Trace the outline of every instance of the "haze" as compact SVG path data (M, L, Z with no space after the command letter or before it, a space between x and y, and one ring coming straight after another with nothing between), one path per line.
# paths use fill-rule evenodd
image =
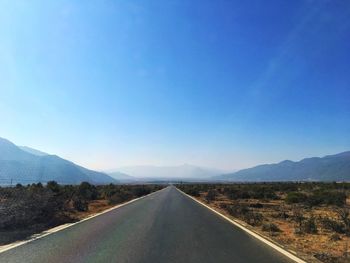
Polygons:
M184 163L227 170L239 169L262 163L271 163L286 159L298 160L308 156L321 156L350 150L350 64L349 44L350 40L350 5L348 1L155 1L5 1L0 2L0 137L50 153L54 153L92 169L104 170L133 165L179 166Z

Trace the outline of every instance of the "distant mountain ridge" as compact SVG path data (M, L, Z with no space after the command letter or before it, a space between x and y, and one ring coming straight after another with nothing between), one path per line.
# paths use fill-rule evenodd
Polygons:
M232 181L350 181L350 151L345 152L333 155L328 155L322 158L318 157L306 158L297 162L286 160L276 164L266 164L246 169L244 169L234 173L220 175L213 178L217 180Z
M182 179L180 178L187 179L208 179L216 175L219 175L223 173L223 171L217 169L201 167L187 164L176 166L156 166L146 165L123 167L119 168L118 171L125 173L133 177L141 179L145 178L154 179L158 179L163 178L161 179L177 178Z
M45 182L54 180L60 183L69 184L77 184L84 181L96 184L114 183L118 181L105 174L87 169L55 155L49 155L40 151L27 147L19 147L6 139L0 138L0 184L10 180L16 183L20 183L24 184L38 182Z
M112 171L114 172L107 172L108 175L122 183L135 183L139 181L138 178L136 178L132 176L116 171Z

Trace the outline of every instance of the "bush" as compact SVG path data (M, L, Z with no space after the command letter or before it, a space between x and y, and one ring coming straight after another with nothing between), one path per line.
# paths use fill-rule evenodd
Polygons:
M84 200L77 198L73 200L73 207L78 211L85 212L83 211L88 211L88 203Z
M292 216L292 220L296 222L296 226L295 231L296 234L300 234L302 231L302 227L303 223L305 220L305 218L303 214L301 209L297 207L294 207Z
M232 200L241 199L247 199L251 198L250 193L247 191L235 189L226 189L226 191L225 192L227 197Z
M256 213L252 212L248 211L250 212L245 213L244 218L243 216L244 221L253 226L258 226L262 224L263 219L263 215L260 213Z
M289 204L302 203L306 201L307 197L306 195L300 192L291 192L287 194L285 201Z
M39 185L38 187L36 184L28 187L14 188L9 188L7 198L1 202L2 207L0 221L0 229L13 229L22 228L43 223L50 225L54 222L64 206L64 200L59 196L55 194L50 190Z
M148 194L152 191L150 189L144 186L139 186L141 187L137 187L133 189L133 195L135 195L136 197L140 197Z
M81 199L88 201L89 200L93 200L97 199L98 193L96 187L87 182L82 182L78 187L77 196Z
M255 185L244 185L244 187L240 187L234 186L224 188L224 192L228 198L232 200L241 199L251 199L249 198L256 199L278 199L278 197L275 192L275 190L271 187L267 186Z
M60 191L60 187L57 182L53 181L49 181L46 186L46 187L52 191L52 192L57 193Z
M337 233L345 233L345 227L342 223L335 220L331 219L327 217L324 217L319 219L320 223L324 229L336 232Z
M263 231L270 232L281 232L281 231L278 226L273 223L265 223L264 225L263 223L262 229Z
M344 225L344 232L348 235L350 235L350 210L346 208L341 208L343 209L338 209L337 211L339 218Z
M338 259L340 258L329 253L323 252L319 252L314 255L315 257L316 258L322 262L329 263L336 263L347 262L345 261L341 261L341 259Z
M274 213L270 216L273 216L271 217L278 218L286 220L288 217L289 219L289 215L284 211L279 211L281 212Z
M303 222L301 229L301 231L307 233L311 234L315 234L319 231L318 230L315 219L314 217L311 217L309 218Z
M206 197L205 197L208 203L209 202L214 201L216 199L217 195L217 191L213 189L210 189L206 195Z
M269 186L263 186L259 185L261 186L254 186L251 191L250 196L255 199L265 199L269 200L270 199L274 200L278 199L278 196L277 196L273 187Z
M188 190L187 193L188 194L195 197L199 197L200 195L200 193L198 189L196 188L192 188Z
M334 241L332 242L336 241L340 241L341 240L341 236L340 238L339 234L332 234L330 237L330 241Z
M326 195L325 203L328 205L334 205L340 207L344 206L346 203L346 199L347 197L345 193L341 192L328 192Z
M120 189L120 191L115 193L111 196L108 198L109 204L113 204L113 205L117 204L122 203L133 198L134 197L132 193L128 191Z
M87 211L89 202L98 198L106 198L112 195L111 202L122 202L141 195L161 189L164 186L152 185L141 186L127 185L122 186L118 185L111 185L95 186L88 183L83 183L78 186L74 185L66 185L62 186L53 181L47 183L44 187L41 183L24 186L18 185L15 187L6 187L0 188L0 210L1 214L0 219L0 232L6 230L14 230L18 231L22 229L27 229L31 228L42 229L59 224L74 221L74 217L66 212L74 209L78 211Z
M248 205L250 206L248 207L257 208L263 208L263 204L259 203L252 203Z
M340 207L344 206L346 202L346 196L344 193L335 191L317 190L318 191L314 191L312 195L307 198L307 204L310 206L315 206L323 204L330 205L332 205Z

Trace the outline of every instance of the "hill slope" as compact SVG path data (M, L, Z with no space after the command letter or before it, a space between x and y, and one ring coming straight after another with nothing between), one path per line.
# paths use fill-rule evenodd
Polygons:
M136 178L132 176L116 171L112 171L114 172L107 172L108 175L121 182L122 183L131 183L138 182L138 178Z
M308 180L315 181L350 181L350 151L338 154L326 156L322 158L316 157L304 159L298 162L295 162L287 160L276 164L270 164L260 165L252 168L241 170L235 173L227 174L215 177L214 179L232 181L304 181Z
M4 184L8 184L11 180L15 183L20 183L25 184L37 182L46 182L52 180L65 184L76 184L85 181L96 184L115 183L116 180L105 174L87 169L54 155L44 155L39 151L32 149L31 150L36 155L22 149L6 139L0 138L0 183Z
M25 151L34 155L41 156L49 155L49 154L35 149L25 146L18 146L21 150Z

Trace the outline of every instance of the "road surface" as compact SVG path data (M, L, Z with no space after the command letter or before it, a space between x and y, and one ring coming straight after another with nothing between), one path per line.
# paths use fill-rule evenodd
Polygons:
M172 186L144 198L117 209L42 238L18 247L0 254L0 262L37 263L73 262L77 263L81 262L154 263L239 263L243 262L256 263L254 262L265 263L293 262L281 254L233 225L178 191L175 187Z

